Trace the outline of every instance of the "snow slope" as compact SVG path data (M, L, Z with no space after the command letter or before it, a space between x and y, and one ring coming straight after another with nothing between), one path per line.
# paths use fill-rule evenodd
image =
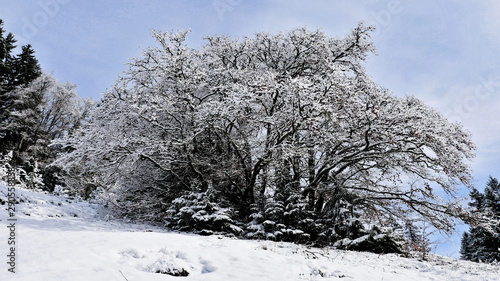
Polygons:
M116 280L120 281L145 280L301 280L369 280L399 281L418 280L500 280L500 265L479 264L432 255L432 260L427 262L395 256L312 248L288 243L275 243L268 241L247 241L218 236L207 237L169 232L151 226L122 223L102 218L95 204L21 189L16 189L16 199L21 202L17 205L16 262L16 274L8 272L7 258L8 250L7 239L9 234L6 205L2 205L0 211L0 280ZM0 203L7 201L7 186L0 184ZM183 275L187 277L175 277L160 272Z

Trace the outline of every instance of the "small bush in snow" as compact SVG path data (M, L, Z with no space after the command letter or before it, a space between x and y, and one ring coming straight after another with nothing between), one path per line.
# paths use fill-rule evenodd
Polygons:
M210 191L205 192L192 192L176 199L172 202L171 206L167 211L166 221L169 228L185 231L196 231L205 234L210 234L210 231L223 231L232 232L239 235L242 231L239 227L235 226L231 216L233 211L229 208L224 208L215 203L210 200Z

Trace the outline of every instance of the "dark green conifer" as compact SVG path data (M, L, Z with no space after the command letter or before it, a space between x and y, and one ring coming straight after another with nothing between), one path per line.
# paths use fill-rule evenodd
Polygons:
M12 54L16 47L16 41L12 33L5 34L3 27L3 22L0 18L0 118L0 152L4 154L10 151L14 151L14 157L13 161L18 161L18 155L27 146L22 143L26 136L19 127L16 121L16 113L26 110L31 110L36 114L39 103L37 100L20 100L20 98L26 98L26 96L21 96L15 93L19 89L27 86L41 75L41 68L34 54L34 51L31 45L22 46L20 54L16 55Z
M463 259L479 262L491 262L500 261L500 184L496 178L490 177L483 194L474 188L470 194L472 202L469 204L473 209L476 219L471 225L469 232L464 232L461 243L461 254Z

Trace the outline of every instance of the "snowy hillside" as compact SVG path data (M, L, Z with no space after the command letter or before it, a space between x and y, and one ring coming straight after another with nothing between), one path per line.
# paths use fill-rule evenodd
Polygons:
M0 280L116 280L120 281L145 280L350 280L406 280L500 280L500 266L475 263L431 255L432 261L427 262L403 258L396 255L382 255L313 248L287 243L275 243L267 241L245 241L217 236L200 236L168 232L154 227L116 222L97 214L97 206L86 202L71 200L63 196L56 196L20 189L16 189L16 199L21 202L16 207L16 274L8 272L7 255L10 247L7 243L9 233L7 217L7 187L0 184L0 202L2 206L0 213ZM176 277L162 273L168 273L186 277Z

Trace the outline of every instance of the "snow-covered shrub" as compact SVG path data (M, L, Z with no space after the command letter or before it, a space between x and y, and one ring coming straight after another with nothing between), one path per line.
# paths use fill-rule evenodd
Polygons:
M189 271L187 271L192 269L192 265L190 265L183 253L172 253L165 250L160 251L161 256L154 264L149 267L149 270L154 273L157 273L169 275L177 277L184 277L189 276Z
M210 200L210 191L204 192L191 192L172 201L170 208L166 211L166 225L172 229L184 231L193 231L205 234L210 234L214 232L219 232L223 231L232 233L237 235L241 234L242 229L235 225L232 216L233 211L229 208L225 208Z
M0 181L8 182L10 180L8 179L9 173L10 173L12 168L9 163L11 161L12 157L12 151L4 155L0 155Z
M40 189L44 187L43 175L40 173L42 172L39 167L39 165L37 161L36 160L32 166L32 171L28 173L27 172L26 184L29 188L34 189Z
M12 159L12 152L6 153L8 154L0 156L0 180L6 182L14 180L13 184L23 186L21 187L32 189L40 189L44 188L43 177L37 161L30 163L26 164L30 171L31 172L26 172L25 168L19 167L13 167L10 163ZM9 173L13 173L13 178L8 179Z
M364 251L376 253L404 253L404 241L402 233L389 228L382 229L374 225L369 232L361 236L354 238L356 239L345 238L336 242L333 246L340 249L359 251Z
M272 197L268 198L263 206L259 207L256 205L252 207L251 221L247 224L246 228L247 232L246 237L253 239L266 239L278 241L284 241L302 243L316 243L319 237L324 238L322 233L324 229L323 225L317 222L314 212L307 209L307 202L300 194L293 194L284 200L282 194L277 193Z

